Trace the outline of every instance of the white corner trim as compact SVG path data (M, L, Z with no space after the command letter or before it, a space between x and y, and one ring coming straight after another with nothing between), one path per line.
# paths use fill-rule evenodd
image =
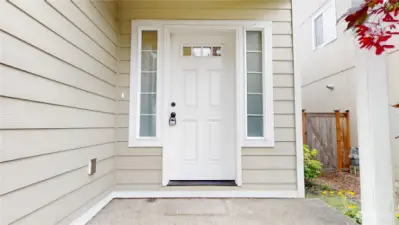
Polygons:
M302 125L302 113L301 84L301 80L300 69L298 64L299 60L298 48L300 44L297 36L293 35L293 40L294 44L293 48L294 56L294 78L295 112L295 119L296 147L296 151L297 169L297 190L298 198L305 198L304 170L303 142ZM296 20L295 13L300 11L304 3L300 0L292 0L292 15L293 21L292 25L293 29L293 34L298 34L299 32L300 24Z
M111 193L91 208L86 212L71 223L69 225L85 225L97 214L110 202L114 199L123 199L156 198L282 198L280 199L298 198L298 194L297 191L252 191L238 190L227 191L229 190L221 191L174 191L168 190L170 191L115 191Z
M114 193L116 192L111 192L111 193L101 200L96 204L92 207L86 212L71 223L69 224L72 225L84 225L87 223L95 216L110 202L114 199Z

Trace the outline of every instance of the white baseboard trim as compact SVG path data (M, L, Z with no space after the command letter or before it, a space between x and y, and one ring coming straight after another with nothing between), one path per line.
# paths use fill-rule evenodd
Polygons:
M226 190L224 191L175 191L170 190L166 191L115 191L111 193L96 204L86 212L78 218L69 225L84 225L87 223L98 213L110 202L115 198L119 199L124 198L167 198L300 198L297 191L244 191L246 190L238 191L235 190L231 191Z
M226 191L174 191L168 190L170 191L114 191L114 198L297 198L298 196L297 191Z
M70 225L84 225L86 224L99 212L110 202L114 199L114 192L111 192L111 193L97 203L91 208L82 215L72 222Z

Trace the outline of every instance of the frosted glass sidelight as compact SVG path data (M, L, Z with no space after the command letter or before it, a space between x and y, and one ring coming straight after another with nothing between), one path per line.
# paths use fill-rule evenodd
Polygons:
M262 47L263 39L261 31L246 31L246 53L247 93L246 104L247 126L247 137L263 137L263 119L263 75L263 56Z
M141 59L140 94L140 137L156 137L156 115L157 107L156 103L157 95L157 70L158 42L158 31L142 31L141 48Z
M156 112L156 95L154 94L141 94L141 110L141 114L155 114Z
M143 115L141 116L140 117L140 136L143 137L152 137L156 136L156 117L155 115L151 115L147 116L148 115Z
M263 91L262 84L262 74L260 73L250 73L248 74L247 75L247 92L250 93L255 93L262 94L262 89Z
M141 78L141 92L144 93L156 93L156 73L142 73Z
M263 116L248 116L247 119L248 123L247 126L247 136L250 137L262 137L264 136L263 131Z
M262 33L259 31L247 31L246 41L247 47L247 51L261 51L262 49Z
M157 31L143 31L142 34L142 50L157 50L157 41L158 43L157 36Z
M247 55L247 72L262 72L262 53L260 52L248 52Z
M141 56L141 71L145 71L156 72L157 68L157 52L149 51L142 51Z
M263 114L263 106L262 95L260 94L248 94L247 97L247 114L250 115L252 114L261 115Z

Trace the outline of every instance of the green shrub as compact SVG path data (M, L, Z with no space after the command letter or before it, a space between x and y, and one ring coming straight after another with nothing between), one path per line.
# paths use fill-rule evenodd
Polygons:
M321 175L322 165L322 164L314 158L317 156L318 152L316 149L310 150L308 145L304 145L304 168L305 180L308 180L319 177Z
M329 185L325 184L323 185L322 185L320 189L324 191L331 190L332 189Z

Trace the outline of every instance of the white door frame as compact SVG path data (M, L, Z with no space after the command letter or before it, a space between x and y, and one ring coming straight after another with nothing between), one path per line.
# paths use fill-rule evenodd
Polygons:
M238 186L242 185L241 149L240 141L239 141L241 126L240 117L238 111L241 105L240 102L243 84L239 76L243 70L242 60L244 60L243 56L244 52L243 40L244 30L243 26L239 26L222 21L222 25L215 21L175 21L174 24L170 24L171 21L167 21L168 24L164 24L163 34L164 32L164 56L163 63L164 67L163 86L163 90L166 90L166 87L170 86L171 66L170 68L171 60L171 47L170 49L171 42L170 37L172 32L177 29L180 30L197 28L195 29L201 29L205 31L214 31L227 30L234 31L236 39L235 42L236 46L235 69L236 77L235 75L236 93L236 117L235 126L236 132L235 137L236 161L235 165L236 171L236 176L235 181ZM163 162L162 183L164 187L169 183L171 175L171 170L173 161L172 146L166 141L164 141L163 148ZM170 102L170 91L164 91L163 106L163 115L168 115L170 107L165 103ZM166 133L169 126L166 122L163 125L163 131Z
M164 140L163 134L167 133L169 128L167 120L170 109L166 103L170 101L170 97L168 92L164 91L166 87L170 86L170 35L172 31L197 28L207 31L231 31L235 33L236 41L235 45L236 49L235 66L236 76L236 134L235 146L236 152L236 174L235 181L238 186L242 186L242 147L274 147L274 123L273 100L273 80L272 57L272 21L229 20L132 20L132 47L131 54L140 58L138 50L141 43L139 39L141 31L146 30L154 30L158 31L158 66L157 91L157 127L157 133L156 137L148 138L141 138L136 136L137 120L135 114L137 107L136 103L131 100L130 105L129 140L129 147L163 147L162 185L165 186L169 183L171 175L170 166L173 162L173 156L170 152L171 147ZM264 58L264 70L263 74L264 82L264 99L263 103L264 107L264 136L255 138L247 137L246 126L246 110L245 106L246 98L246 68L245 35L247 30L261 30L267 38L263 44L265 50L263 54ZM137 60L131 60L131 88L137 87L139 79L137 79L140 73L135 65L140 62L138 58ZM138 95L131 90L131 99L138 99Z

